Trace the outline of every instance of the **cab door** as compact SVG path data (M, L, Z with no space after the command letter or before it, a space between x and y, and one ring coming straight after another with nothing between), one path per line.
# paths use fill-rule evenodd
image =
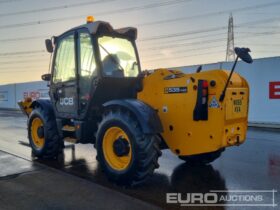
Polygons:
M96 54L94 48L92 37L86 29L80 29L78 32L78 45L77 49L78 53L78 84L79 88L78 97L79 114L80 118L84 118L83 117L86 113L89 105L91 101L91 94L95 89L94 83L97 78L98 73L97 69L96 60Z
M76 116L78 107L77 92L77 68L76 45L76 37L74 31L59 38L57 42L55 56L53 60L52 84L51 86L50 95L54 104L56 111L58 117L72 118Z

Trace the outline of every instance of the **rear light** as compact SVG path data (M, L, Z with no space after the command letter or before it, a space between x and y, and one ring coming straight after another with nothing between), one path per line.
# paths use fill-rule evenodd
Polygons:
M208 99L208 82L205 80L203 80L202 83L202 104L206 104Z
M206 96L205 98L204 96L202 99L202 104L206 104L207 100Z
M202 86L204 88L208 88L208 81L204 80L203 79Z
M203 87L202 94L203 98L204 97L208 95L208 89L204 88Z
M198 80L197 98L197 100L195 108L193 114L193 119L197 121L200 120L208 120L208 81L206 80Z

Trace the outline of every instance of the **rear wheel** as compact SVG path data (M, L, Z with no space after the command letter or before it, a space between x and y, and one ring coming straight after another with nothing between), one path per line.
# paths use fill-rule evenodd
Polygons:
M213 152L207 153L197 155L183 156L179 156L180 159L186 161L186 163L193 165L204 165L208 164L212 162L218 158L219 158L221 154L224 150L222 150L224 149Z
M159 147L159 138L155 135L149 135L142 132L138 122L129 112L122 111L120 110L110 110L106 112L98 128L97 135L97 140L96 144L98 159L102 168L110 180L123 185L132 185L140 183L146 180L149 176L153 174L154 170L159 167L158 162L158 158L161 154Z
M28 137L30 145L32 149L33 154L38 157L45 158L53 158L57 157L60 152L61 152L63 143L58 134L57 129L55 118L55 117L51 115L46 113L41 107L36 107L32 112L28 121Z

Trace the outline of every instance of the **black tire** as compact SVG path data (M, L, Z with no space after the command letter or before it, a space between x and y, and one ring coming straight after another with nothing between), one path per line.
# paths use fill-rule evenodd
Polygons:
M158 160L159 156L162 154L159 148L160 140L157 135L149 135L143 133L140 126L135 117L128 112L124 110L118 109L113 110L108 110L104 113L103 118L98 127L97 133L96 135L97 139L96 143L97 155L97 160L99 161L101 168L105 173L107 175L108 179L118 184L131 186L139 184L145 181L148 177L152 175L155 169L159 167ZM124 131L128 137L131 144L130 147L132 156L129 164L126 169L120 170L116 170L109 165L104 156L103 147L102 149L104 135L108 129L113 128L111 127L116 127L120 128Z
M221 154L224 150L222 150L224 149L213 152L207 153L195 155L185 156L179 156L180 159L186 161L186 163L190 164L191 165L204 165L208 164L212 162L218 158L219 158Z
M33 155L40 158L48 159L55 158L62 152L63 146L63 142L58 133L56 123L55 116L49 112L47 112L43 109L40 107L36 107L31 113L28 122L28 137L30 145L31 146ZM43 125L42 127L43 127L44 142L43 146L39 148L35 145L34 140L31 133L32 125L33 120L35 119L38 118L42 121Z

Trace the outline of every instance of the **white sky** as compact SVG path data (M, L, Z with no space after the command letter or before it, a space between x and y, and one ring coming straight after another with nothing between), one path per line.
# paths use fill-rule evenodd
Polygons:
M276 56L280 55L280 27L280 1L274 0L147 0L137 1L133 0L48 0L0 0L0 84L40 80L41 75L48 71L49 56L48 52L14 55L5 55L11 53L27 51L45 51L44 40L52 35L58 35L68 29L85 23L87 15L94 15L96 20L108 21L116 28L130 26L138 27L138 39L137 43L143 69L180 66L216 62L225 60L226 52L227 27L230 10L233 14L235 29L235 46L242 46L251 47L253 58ZM96 1L100 3L48 11L44 8L50 8ZM56 21L57 18L78 16L82 18L72 18L62 21ZM33 12L22 14L13 14L32 10ZM55 20L50 23L43 23L47 20ZM36 39L25 39L35 35ZM171 19L181 19L182 20L171 21ZM39 9L43 9L39 12L35 12ZM157 20L162 22L156 24ZM34 21L34 24L27 24ZM166 1L168 5L164 6Z

